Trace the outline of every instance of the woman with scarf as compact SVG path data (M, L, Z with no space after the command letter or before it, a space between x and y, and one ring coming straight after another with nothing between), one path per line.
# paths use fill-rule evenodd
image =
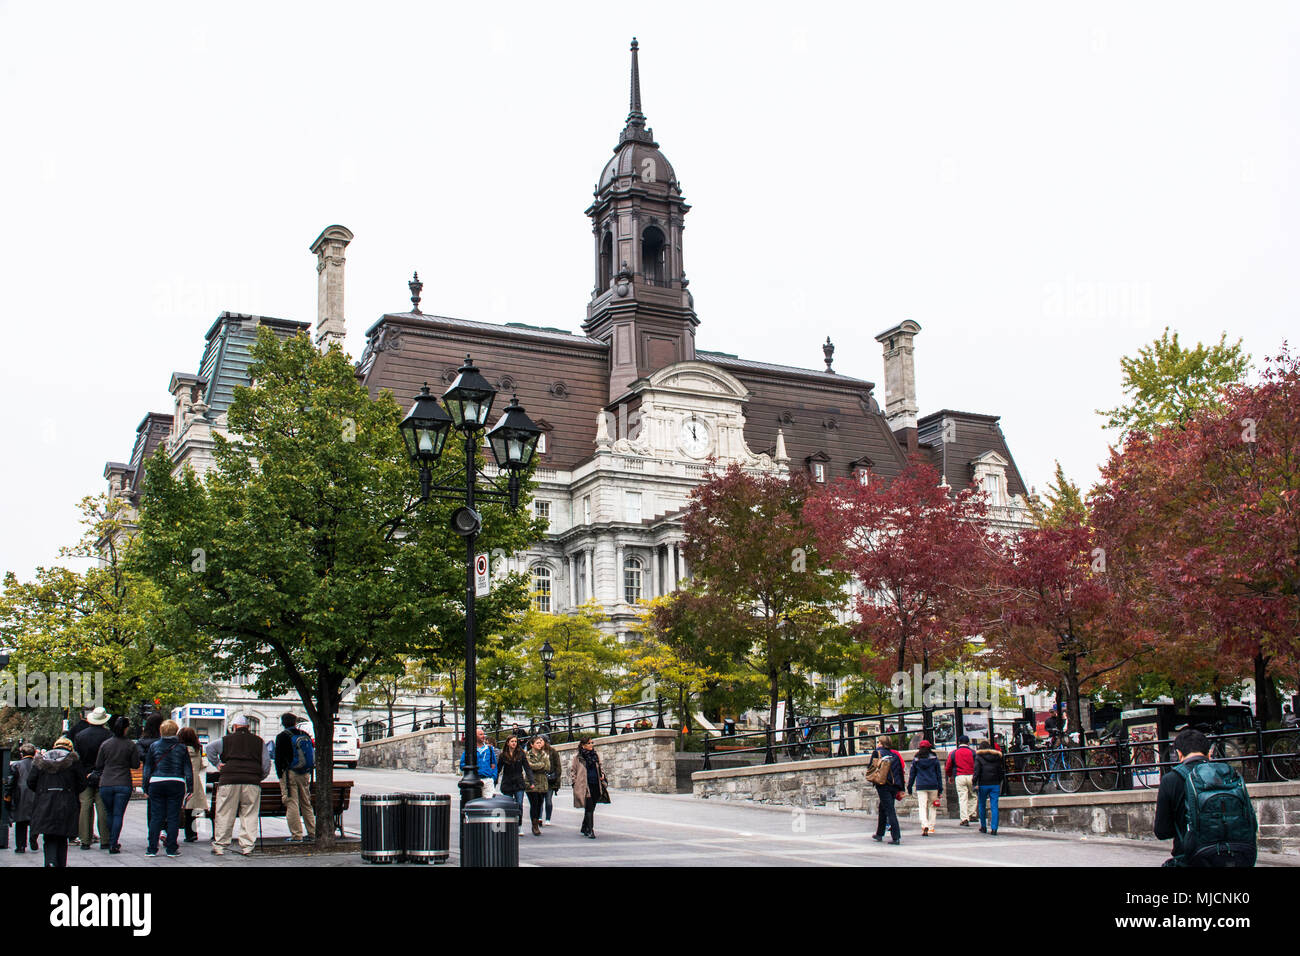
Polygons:
M522 817L524 795L530 788L530 772L518 737L512 734L508 739L498 758L499 768L499 791L514 800L519 807Z
M31 833L44 835L45 867L66 867L68 841L78 833L80 810L79 795L86 786L85 773L73 748L73 742L66 737L56 739L53 750L37 754L33 760L32 769L27 778L27 787L36 794L31 823Z
M570 766L570 775L574 793L574 806L584 810L584 817L580 833L594 840L594 807L599 802L608 802L606 779L601 766L599 757L595 750L590 737L582 737L579 743L579 748Z

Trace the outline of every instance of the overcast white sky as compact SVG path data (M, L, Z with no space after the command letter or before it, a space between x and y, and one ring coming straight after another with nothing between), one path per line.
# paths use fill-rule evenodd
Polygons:
M694 208L687 218L685 261L700 318L699 347L818 368L825 336L835 340L837 371L882 381L878 332L908 317L920 323L916 373L922 413L945 407L998 414L1026 481L1043 488L1058 457L1073 477L1091 483L1108 445L1094 410L1119 401L1119 359L1172 325L1188 341L1238 335L1258 359L1293 331L1297 300L1300 6L1277 3L900 3L274 4L0 3L0 322L0 431L9 457L0 473L1 567L26 576L77 536L75 501L103 488L103 462L126 459L143 413L171 410L166 388L172 370L196 371L205 331L222 309L315 321L317 276L308 245L331 222L354 230L347 266L348 349L359 356L365 328L383 312L405 310L411 269L423 277L425 312L579 329L593 281L589 223L582 214L627 113L628 39L639 36L644 109Z

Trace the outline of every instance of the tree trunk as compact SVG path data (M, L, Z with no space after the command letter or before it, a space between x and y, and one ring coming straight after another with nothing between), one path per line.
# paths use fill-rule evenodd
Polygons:
M316 701L317 713L314 728L316 736L315 747L316 773L315 791L318 810L316 814L316 846L324 848L332 846L335 841L335 824L332 801L333 781L334 691L327 672L322 668L318 674Z
M1276 696L1270 679L1267 674L1267 666L1269 662L1269 658L1263 656L1262 652L1255 655L1254 660L1255 695L1256 703L1256 719L1266 727L1271 722L1280 719L1280 708L1275 711L1273 705Z
M1078 659L1077 655L1072 654L1069 658L1067 671L1064 682L1069 701L1068 712L1069 732L1078 732L1080 744L1084 740L1079 686Z
M769 718L768 725L771 732L774 736L778 728L776 726L776 717L777 703L779 699L779 672L775 669L769 669Z

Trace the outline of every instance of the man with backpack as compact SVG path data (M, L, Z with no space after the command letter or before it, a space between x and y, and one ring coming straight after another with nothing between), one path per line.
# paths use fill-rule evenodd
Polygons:
M1154 832L1157 839L1173 839L1172 857L1162 865L1180 867L1250 867L1255 865L1257 849L1257 820L1246 786L1241 776L1229 763L1209 761L1206 756L1211 742L1201 731L1189 728L1179 732L1173 744L1179 763L1162 777L1157 798Z
M291 835L286 842L291 843L315 842L315 816L311 800L311 776L314 769L314 749L310 736L297 728L299 720L293 713L284 713L281 719L283 730L275 739L274 748L275 765ZM304 839L304 820L306 825L306 835Z
M878 816L876 832L873 836L874 841L882 842L887 827L891 833L891 845L901 844L901 833L895 803L906 786L901 753L891 748L890 739L882 737L872 754L867 770L867 780L875 785L878 801Z

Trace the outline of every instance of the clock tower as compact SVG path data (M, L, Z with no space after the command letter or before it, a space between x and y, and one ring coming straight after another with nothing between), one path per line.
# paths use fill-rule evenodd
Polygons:
M698 324L683 267L682 234L685 213L689 210L674 171L656 143L641 108L638 45L634 37L631 46L630 111L612 158L604 166L586 214L592 221L596 279L583 328L588 335L609 344L609 402L617 401L633 381L667 365L695 359L694 329Z

